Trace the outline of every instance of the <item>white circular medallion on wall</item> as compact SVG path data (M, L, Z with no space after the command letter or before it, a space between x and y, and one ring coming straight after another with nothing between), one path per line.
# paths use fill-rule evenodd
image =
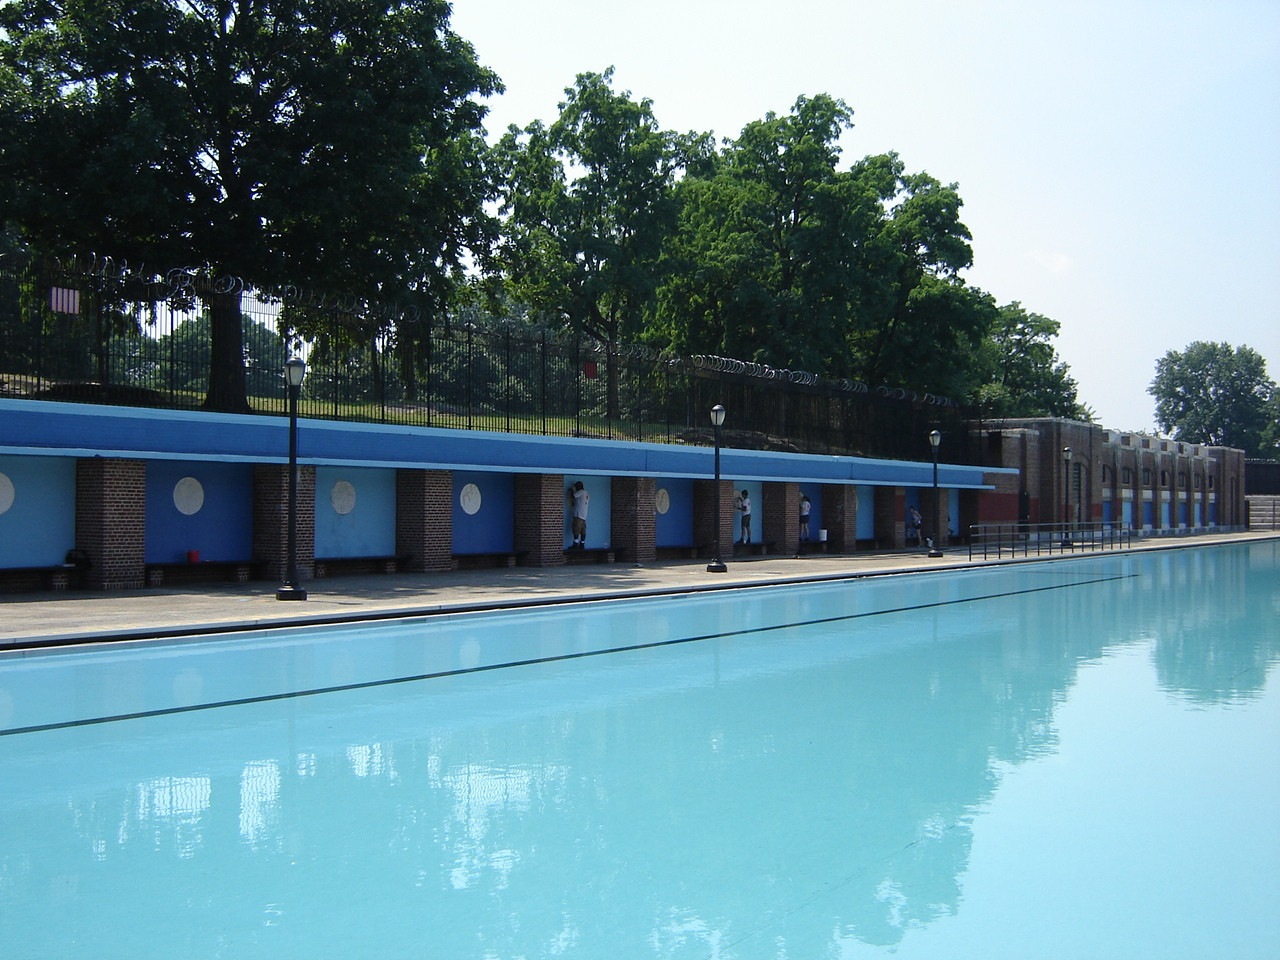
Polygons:
M175 484L173 492L173 501L175 506L180 513L189 516L196 514L202 509L204 501L204 488L198 479L188 476L181 479Z
M664 515L670 510L670 496L668 490L664 488L659 488L655 494L654 506L657 514Z
M331 489L330 502L333 509L338 515L346 515L352 512L356 503L356 490L350 482L343 480L337 480Z
M0 473L0 515L9 510L13 504L15 497L15 490L12 481L7 475Z
M477 485L473 483L466 483L460 491L459 501L462 511L469 515L474 515L479 511L482 501L482 495Z

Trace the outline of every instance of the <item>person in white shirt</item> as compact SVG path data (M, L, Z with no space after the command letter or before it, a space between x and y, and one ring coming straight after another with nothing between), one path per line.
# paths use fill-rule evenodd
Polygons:
M742 513L741 524L741 543L745 545L751 543L751 519L752 507L750 498L747 490L743 489L740 496L736 501L736 508Z
M589 496L582 482L578 481L571 487L569 492L572 499L572 529L573 541L572 548L585 548L586 526L589 503Z

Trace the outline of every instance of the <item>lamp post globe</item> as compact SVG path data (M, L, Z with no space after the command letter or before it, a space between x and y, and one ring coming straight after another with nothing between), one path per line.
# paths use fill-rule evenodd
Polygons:
M939 448L942 438L939 430L935 429L929 433L928 438L932 450L933 462L933 496L932 500L934 527L934 537L927 555L931 558L941 558L943 554L940 547L941 512L939 500L938 477L938 464Z
M298 586L296 555L297 496L297 412L299 392L306 373L306 364L302 359L292 355L284 365L284 376L287 384L289 413L289 452L286 573L284 582L276 594L277 600L306 600L306 591Z
M714 513L713 534L714 552L712 562L707 565L707 572L722 573L727 572L727 567L721 558L721 475L720 464L721 430L725 419L726 409L719 403L711 408L710 417L714 432Z

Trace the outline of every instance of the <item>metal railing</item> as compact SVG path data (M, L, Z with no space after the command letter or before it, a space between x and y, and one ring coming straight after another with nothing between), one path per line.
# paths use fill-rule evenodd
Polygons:
M1133 543L1132 531L1122 524L1105 522L1031 524L1027 523L977 524L969 526L969 559L1001 559L1007 557L1025 557L1128 549Z
M1280 496L1264 495L1248 495L1246 499L1246 523L1249 530L1280 530Z
M944 432L948 463L980 463L981 452L969 427L977 412L945 397L859 383L716 356L677 356L642 345L604 344L565 330L481 316L435 316L375 303L326 297L286 287L261 288L184 269L146 275L105 259L40 264L0 257L0 397L242 412L209 401L211 344L209 302L232 293L243 322L244 407L253 412L283 415L286 401L281 371L291 348L302 350L309 367L298 406L303 417L505 432L712 445L709 409L718 402L729 410L723 434L728 447L922 461L929 455L926 437L933 428Z

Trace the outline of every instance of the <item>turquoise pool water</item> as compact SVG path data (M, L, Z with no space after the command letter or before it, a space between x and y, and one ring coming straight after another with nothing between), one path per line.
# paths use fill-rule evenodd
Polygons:
M1280 946L1280 700L1273 677L1280 654L1280 542L942 573L324 629L0 656L0 956L7 958L441 958L447 960L690 958L805 960L812 958L1268 958Z

